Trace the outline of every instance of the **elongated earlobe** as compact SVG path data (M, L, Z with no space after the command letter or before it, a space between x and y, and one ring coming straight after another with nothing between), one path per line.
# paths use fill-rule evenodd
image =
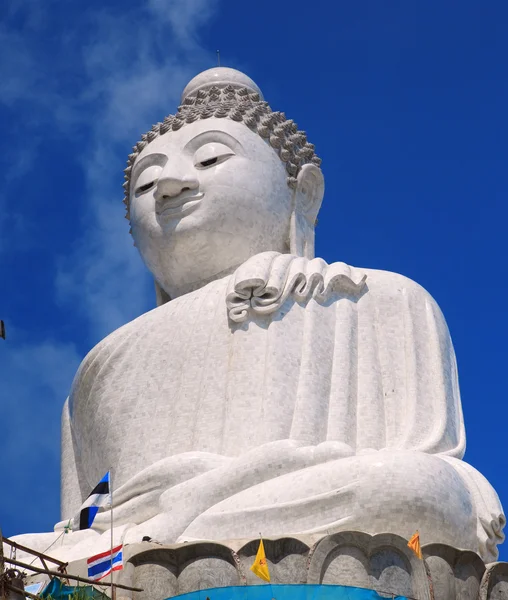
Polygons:
M166 293L158 283L155 279L154 281L156 296L156 306L158 307L170 301L171 300L170 296Z
M306 164L301 169L297 177L297 184L293 192L291 221L290 226L290 253L310 259L314 258L315 248L314 238L315 234L315 224L324 194L324 178L320 168L312 164Z

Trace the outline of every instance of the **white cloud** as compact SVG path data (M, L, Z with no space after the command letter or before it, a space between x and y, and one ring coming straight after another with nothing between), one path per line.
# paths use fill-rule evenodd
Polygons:
M156 18L163 23L169 23L172 29L173 35L178 39L178 43L187 48L198 45L196 38L197 30L207 22L213 14L217 3L209 0L175 0L171 1L163 0L149 0L149 5Z
M6 0L4 24L0 25L0 46L10 50L0 56L0 100L8 114L23 114L23 119L10 123L19 145L10 143L5 171L10 173L10 185L16 185L38 155L46 149L48 131L65 141L78 130L82 147L76 159L85 176L84 202L74 202L81 212L75 219L81 223L81 234L70 249L56 259L55 287L65 313L78 312L85 318L80 345L88 345L154 305L153 285L128 233L122 201L123 168L130 149L142 132L176 108L182 87L195 73L207 67L214 54L203 51L198 42L198 29L208 21L219 0L151 0L115 15L107 6L99 14L84 6L77 22L69 21L59 37L60 52L46 48L46 33L52 25L51 2ZM7 534L48 529L58 517L58 471L60 411L81 357L73 344L56 340L16 343L10 327L7 341L0 344L0 374L4 432L0 445L4 462L4 488L12 490L0 503L0 521L8 527ZM9 207L9 228L17 217L5 199L0 199L0 221ZM9 28L4 25L10 18L24 25ZM33 4L42 8L36 15L29 10ZM40 224L26 223L29 228Z
M0 452L3 458L4 488L9 489L9 493L3 495L0 511L1 521L12 528L8 535L39 526L47 518L47 528L52 525L51 521L58 516L58 501L59 491L57 477L60 431L60 413L65 396L79 363L79 356L73 344L50 341L39 343L15 343L16 333L11 327L7 331L8 340L0 340L0 377L3 427L0 442ZM36 505L39 511L33 510Z
M79 364L79 357L74 344L49 341L32 344L17 344L11 339L1 342L5 345L2 351L2 359L0 365L0 375L2 390L2 400L3 418L9 421L14 426L5 431L0 444L5 447L20 441L19 433L27 434L26 442L30 439L39 441L41 447L53 450L54 445L46 443L48 439L59 435L59 413L74 374ZM30 444L20 445L21 453L33 454ZM40 436L32 435L44 425L45 432L50 435ZM33 402L39 398L53 398L50 403ZM29 406L32 410L28 415L24 408ZM56 415L56 426L55 419L45 419L51 415ZM12 330L7 335L12 338Z
M1 91L1 100L4 104L11 105L22 97L26 97L28 90L36 84L37 78L37 73L34 58L24 43L21 35L17 32L9 31L6 27L0 26L0 48L9 49L9 52L4 51L0 53L0 73L2 74ZM25 77L28 73L29 78Z
M212 15L216 2L197 0L150 0L146 11L135 18L129 12L120 17L104 10L94 18L95 37L85 48L83 59L88 82L83 101L96 107L91 124L91 145L82 162L87 182L87 213L84 217L85 231L72 256L61 260L57 283L60 296L76 303L91 323L93 341L155 305L153 287L128 234L128 224L123 218L122 190L123 168L131 146L139 139L140 135L177 106L180 93L187 81L202 68L208 55L197 42L197 31Z

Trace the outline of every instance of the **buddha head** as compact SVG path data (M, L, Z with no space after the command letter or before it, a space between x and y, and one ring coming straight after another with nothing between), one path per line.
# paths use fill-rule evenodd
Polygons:
M230 272L253 255L270 250L312 258L314 254L314 226L324 193L324 181L313 146L292 120L286 119L284 113L272 111L254 82L244 74L232 69L218 67L199 74L185 87L177 113L156 124L134 147L125 170L125 203L134 241L146 265L155 278L158 304L195 289Z

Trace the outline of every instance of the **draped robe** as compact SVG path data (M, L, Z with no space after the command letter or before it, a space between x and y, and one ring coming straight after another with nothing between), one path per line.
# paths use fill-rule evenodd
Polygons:
M455 357L447 326L436 303L421 286L400 275L268 252L252 257L232 274L162 305L113 332L90 352L78 370L63 416L62 483L62 519L71 518L96 482L111 468L115 490L115 523L130 524L125 541L147 535L168 543L191 539L226 539L313 532L358 529L371 533L390 532L408 536L418 527L426 542L442 542L479 552L485 560L494 560L505 520L496 493L480 473L463 461L465 438ZM98 515L94 528L100 532L109 528L108 512Z

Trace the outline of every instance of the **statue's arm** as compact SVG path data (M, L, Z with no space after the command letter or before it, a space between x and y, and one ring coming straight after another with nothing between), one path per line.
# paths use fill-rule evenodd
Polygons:
M69 410L69 398L67 398L62 411L61 428L61 520L68 519L75 515L82 503L81 490L78 474L77 461L72 435Z
M420 419L431 419L429 428L421 438L422 450L433 453L439 453L458 458L463 458L466 442L456 357L450 333L444 316L436 301L427 291L417 284L411 282L413 287L409 294L408 302L414 306L412 320L415 343L413 368L417 370L416 386L419 394L418 402L420 409L415 425L417 430ZM421 409L425 407L426 416Z
M362 375L358 383L360 390L369 385L368 389L359 394L359 416L370 424L371 429L381 427L386 433L385 445L389 448L401 448L433 454L444 454L462 459L465 448L465 436L455 354L449 331L444 316L436 302L423 287L402 275L382 271L366 270L368 290L359 303L359 317L362 328L361 343L366 345L360 355L359 371ZM384 399L381 406L371 400L376 397ZM377 417L373 421L372 414L375 408ZM381 433L375 439L382 440Z

